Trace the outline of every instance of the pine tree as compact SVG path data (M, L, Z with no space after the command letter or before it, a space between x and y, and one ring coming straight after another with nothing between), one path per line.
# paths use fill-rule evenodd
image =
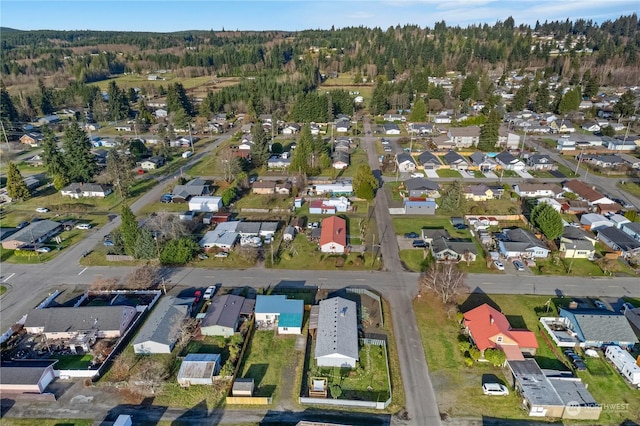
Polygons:
M427 110L426 105L423 98L420 98L414 102L411 113L409 117L409 121L414 123L419 122L424 122L426 119L426 114Z
M109 84L108 89L108 93L109 97L108 102L108 108L110 119L116 121L128 118L130 113L129 100L124 90L120 89L117 85L115 81L112 80Z
M523 110L526 106L528 102L529 90L528 84L522 84L524 85L517 90L511 105L511 111L519 111Z
M38 85L40 93L40 110L43 115L47 115L51 114L55 111L53 104L53 95L51 89L47 88L44 84L42 80L39 80Z
M496 110L492 110L489 114L487 121L482 125L479 138L478 149L486 152L494 150L497 143L499 135L500 117Z
M94 155L91 151L92 145L84 130L83 131L75 121L65 129L63 138L64 158L64 162L67 168L68 178L71 182L89 182L96 172L97 168Z
M167 96L166 100L167 106L167 110L170 112L177 112L180 108L184 109L185 113L190 117L194 115L193 106L190 99L189 99L183 86L181 83L170 84L167 91Z
M30 198L31 194L25 183L20 171L17 166L17 165L12 162L8 162L7 176L6 187L8 196L12 199L22 201L26 200Z
M290 170L294 173L297 173L305 175L310 171L310 162L313 151L313 138L311 133L310 124L305 124L302 129L296 147L291 156Z
M125 251L128 255L135 255L135 246L138 239L139 229L137 219L129 207L126 204L122 206L121 213L121 224L119 228L123 239Z
M13 127L13 123L19 122L19 115L17 109L16 109L3 81L0 80L0 117L5 123L5 127L7 124L11 124L10 128Z
M266 164L268 160L270 155L269 148L266 135L263 128L261 124L257 123L252 126L251 132L253 144L251 148L251 161L253 165L257 168L259 168Z
M540 203L531 211L531 223L535 226L550 240L554 240L562 235L563 229L562 217L552 206L546 203Z
M536 112L542 113L543 112L548 112L549 108L550 97L548 85L546 83L539 87L536 95L535 108Z
M373 173L369 165L366 164L359 166L353 180L353 186L356 197L368 200L372 200L375 195L375 191L378 187L378 182Z
M562 98L558 106L558 113L562 114L566 114L573 111L577 111L579 107L581 100L581 92L579 86L573 89L566 92Z
M463 182L459 180L453 181L448 190L443 193L439 200L439 214L460 215L466 213L466 200L464 194L464 189Z
M47 171L47 175L52 178L56 176L60 176L64 178L68 175L64 158L57 145L57 141L54 132L46 125L42 127L43 135L43 144L42 159Z
M122 143L121 143L109 151L107 155L106 164L106 173L115 189L123 200L129 195L130 189L134 179L133 172L133 164L130 156L121 154L121 151L126 151L126 146Z
M613 109L616 114L621 117L629 117L633 115L635 110L635 106L636 96L630 89L620 97L619 101L615 104Z

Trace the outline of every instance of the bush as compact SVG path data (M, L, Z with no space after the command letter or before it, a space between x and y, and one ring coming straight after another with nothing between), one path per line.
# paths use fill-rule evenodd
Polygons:
M469 356L470 356L472 360L477 361L479 358L480 360L481 355L480 351L477 348L473 347L468 350Z
M484 358L493 365L499 367L503 365L506 360L506 356L504 352L500 350L496 349L487 349L485 351Z
M474 360L468 357L465 357L464 360L465 365L468 367L472 367L474 363Z
M471 348L471 343L467 341L466 342L462 341L460 342L458 342L458 346L461 353L467 353Z

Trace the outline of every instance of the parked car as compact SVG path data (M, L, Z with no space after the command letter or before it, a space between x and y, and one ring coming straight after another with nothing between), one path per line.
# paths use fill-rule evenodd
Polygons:
M145 174L145 170L141 169L138 169L137 172L138 175L142 175Z
M88 223L81 223L76 225L76 229L83 230L88 230L92 228L92 225Z
M518 260L514 260L512 263L518 272L519 270L520 272L525 270L524 264L520 261Z
M595 306L600 309L604 309L604 310L608 309L605 303L599 300L595 300L594 303Z
M498 270L503 271L505 270L504 266L502 262L498 260L496 260L495 259L494 264Z
M264 242L266 244L271 244L272 240L272 236L271 235L267 235L266 237L265 235Z
M41 253L47 253L51 251L52 250L48 247L44 246L43 247L39 247L35 249L36 252Z
M200 300L202 296L202 291L200 290L196 290L194 294L194 303L198 303Z
M221 252L216 253L214 257L219 258L225 258L229 256L229 253L224 251L219 251Z
M414 232L404 233L404 237L408 239L418 239L420 237L418 233Z
M455 229L460 230L464 230L468 229L468 225L464 224L455 224L457 225L453 225Z
M486 383L482 385L483 392L485 395L504 396L509 395L509 389L504 385L496 383Z
M414 240L412 244L413 247L416 248L426 248L427 246L426 242L422 240Z
M204 253L200 253L199 252L198 257L200 260L205 260L209 258L210 257L206 254Z
M577 371L585 371L587 370L586 365L583 361L579 360L581 361L574 361L573 364Z
M16 226L16 229L21 229L29 225L29 222L25 221L21 222Z
M213 296L217 288L215 285L214 286L210 286L206 289L204 294L203 297L204 300L210 300Z
M391 152L392 150L393 149L389 146L385 146L384 149L385 152Z
M419 172L415 172L411 174L411 177L414 178L423 178L424 176L424 174Z
M36 212L41 213L45 213L49 212L49 209L44 207L39 207L35 209Z
M627 310L629 309L630 310L635 309L635 306L633 305L629 302L624 302L621 307L620 312L623 313Z
M103 245L106 246L114 246L114 245L113 241L112 241L108 239L106 240L104 240Z

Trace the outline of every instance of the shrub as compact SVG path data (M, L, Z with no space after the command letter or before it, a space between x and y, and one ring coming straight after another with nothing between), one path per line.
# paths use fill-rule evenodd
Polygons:
M477 361L479 358L480 360L481 355L480 351L476 348L475 347L471 347L468 351L470 357L475 361Z
M500 350L496 349L486 349L484 356L486 360L495 366L502 366L506 360L506 356L504 352Z
M459 341L458 344L459 349L463 354L467 352L471 349L471 343L467 341Z
M468 357L465 357L464 360L465 365L468 367L472 367L474 363L474 360Z

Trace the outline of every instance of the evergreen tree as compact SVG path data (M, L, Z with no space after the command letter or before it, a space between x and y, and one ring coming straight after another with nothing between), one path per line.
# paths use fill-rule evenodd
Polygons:
M116 82L112 80L109 84L108 89L108 110L110 119L116 121L125 119L129 117L130 113L129 100L125 91L121 89L117 86Z
M471 99L476 99L478 95L478 77L472 74L466 77L462 85L459 96L459 100L465 101Z
M597 76L593 75L594 76L589 76L585 83L584 94L584 96L588 98L592 98L596 96L598 94L599 88L599 82Z
M53 94L51 90L45 86L42 80L39 80L38 84L40 99L40 110L43 115L47 115L51 114L55 111L53 103Z
M550 96L549 91L548 85L546 83L538 88L536 96L535 107L536 112L541 113L549 111Z
M487 120L482 126L480 132L479 142L477 148L482 151L488 152L494 150L497 143L499 135L500 119L498 112L495 109L490 112Z
M257 123L252 126L251 131L252 138L253 144L251 148L251 162L257 169L265 165L270 156L269 147L266 134L261 124Z
M130 189L134 179L133 170L133 163L130 156L120 153L126 151L126 145L122 142L110 150L107 155L106 164L106 173L110 180L110 182L123 200L129 195Z
M566 114L573 111L577 111L579 107L581 100L581 92L579 87L577 87L568 91L563 95L561 100L558 106L558 113L562 114Z
M166 100L168 112L177 112L181 107L185 112L189 117L194 116L193 106L182 84L178 82L179 83L171 84L168 87Z
M453 181L448 190L443 193L439 200L439 214L461 215L466 213L466 200L464 194L464 186L463 182L459 180Z
M8 196L12 199L22 201L26 200L30 198L31 194L25 183L20 171L15 163L9 161L8 165L6 187Z
M427 110L426 105L423 98L419 98L419 99L415 101L409 118L409 122L424 122L426 119L426 114Z
M127 204L123 204L121 211L121 224L119 228L123 239L125 251L128 255L135 256L135 248L139 233L139 229L137 219Z
M310 169L310 161L313 151L313 138L311 133L310 124L305 124L301 130L300 136L297 142L297 144L291 156L290 170L294 173L306 175Z
M151 231L145 228L141 228L136 239L134 251L134 257L137 259L155 259L158 255L157 250L157 246Z
M623 94L613 108L615 114L616 114L620 117L629 117L633 115L636 107L635 108L636 97L634 93L630 90L629 90Z
M531 223L535 226L550 240L554 240L562 235L563 229L562 217L550 204L544 203L540 203L531 211Z
M356 197L368 200L372 200L375 195L375 190L377 189L379 184L368 164L359 166L353 180L353 186Z
M65 179L68 174L64 158L57 145L57 141L54 132L46 125L42 127L43 137L43 144L42 159L47 171L47 175L52 178L58 175Z
M526 106L528 102L529 91L528 84L522 84L524 85L517 90L511 105L511 111L522 111Z
M14 127L14 123L19 122L19 115L7 90L6 89L4 82L0 80L0 118L3 122L4 130L8 131ZM5 135L2 135L3 140Z
M86 134L79 126L76 121L65 128L63 139L64 157L64 162L68 173L67 177L72 182L89 182L96 172L97 168L94 155L91 151L92 145Z

